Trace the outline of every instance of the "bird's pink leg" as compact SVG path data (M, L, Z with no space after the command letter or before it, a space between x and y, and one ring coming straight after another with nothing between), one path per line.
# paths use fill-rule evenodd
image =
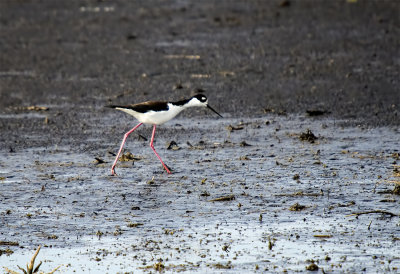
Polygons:
M121 144L120 148L115 159L111 169L111 174L114 175L118 175L115 172L115 167L121 153L124 145L128 136L141 125L143 124L141 123L140 123L137 125L129 131L125 133L124 137Z
M161 158L158 154L154 148L154 147L153 143L156 129L156 125L154 125L153 128L152 136L151 139L150 146L162 164L164 168L167 172L169 175L171 172L164 163Z

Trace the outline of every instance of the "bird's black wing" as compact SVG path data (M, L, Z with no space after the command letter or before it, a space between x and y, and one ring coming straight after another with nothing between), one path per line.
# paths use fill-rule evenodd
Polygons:
M107 107L115 108L130 109L140 113L145 113L152 110L155 111L164 111L169 109L168 104L165 102L151 101L147 101L149 102L138 103L140 104L124 105L111 105Z

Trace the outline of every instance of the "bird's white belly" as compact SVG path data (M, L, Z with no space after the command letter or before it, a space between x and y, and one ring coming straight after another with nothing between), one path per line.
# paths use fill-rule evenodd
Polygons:
M147 124L153 124L160 125L174 118L178 113L168 112L165 111L159 112L152 111L145 114L145 115L141 113L134 118L136 118L141 122Z
M146 124L151 124L160 125L172 119L183 110L183 108L169 105L171 106L168 107L170 107L168 111L149 111L145 113L142 113L134 111L130 109L123 109L121 108L119 109L133 116L140 122Z

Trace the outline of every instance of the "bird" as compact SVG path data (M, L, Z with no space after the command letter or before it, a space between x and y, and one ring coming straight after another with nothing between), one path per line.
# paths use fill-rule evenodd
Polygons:
M112 105L106 106L114 109L119 110L131 115L139 121L137 125L127 132L125 133L118 152L111 168L111 175L117 175L115 171L115 167L127 138L134 131L143 124L148 124L153 125L152 135L151 137L150 146L157 157L168 174L172 173L156 151L153 144L156 128L156 126L161 125L172 119L182 111L187 108L192 107L206 107L221 117L223 117L208 104L208 100L206 96L202 94L197 94L188 99L186 99L174 102L156 101L148 101L136 104L126 105Z

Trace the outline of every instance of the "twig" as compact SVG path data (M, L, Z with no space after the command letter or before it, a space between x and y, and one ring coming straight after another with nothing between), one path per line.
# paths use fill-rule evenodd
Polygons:
M346 217L353 216L359 216L365 214L374 214L374 213L390 215L390 217L393 217L398 216L400 215L391 212L380 210L371 210L373 211L358 212L347 215L346 216Z
M227 201L229 201L234 200L235 198L235 196L233 195L227 195L229 196L225 196L217 198L210 200L208 201L211 202Z
M16 266L25 274L30 274L39 273L39 271L40 265L41 267L42 262L40 262L34 269L34 266L35 260L41 248L41 246L39 246L33 256L29 263L27 264L27 268L26 270L20 267L21 266ZM11 270L5 267L2 267L5 269L6 273L13 274L19 274L18 272ZM58 270L62 265L60 265L50 272L47 274L52 274ZM40 272L40 273L44 273L42 272Z
M56 272L62 265L59 266L55 268L55 269L48 273L48 274L52 274Z
M302 191L298 191L300 192L292 193L288 193L276 194L273 196L282 197L284 196L289 197L306 196L315 197L323 195L322 193L305 193Z
M32 273L34 273L38 271L40 266L42 262L40 262L38 266L33 271L35 260L40 250L41 246L39 246L33 256L31 260L27 265L27 269L29 274Z
M372 220L371 220L368 226L368 231L370 231L371 223L372 225Z
M9 269L6 267L2 267L5 269L6 273L11 274L20 274L20 273Z

